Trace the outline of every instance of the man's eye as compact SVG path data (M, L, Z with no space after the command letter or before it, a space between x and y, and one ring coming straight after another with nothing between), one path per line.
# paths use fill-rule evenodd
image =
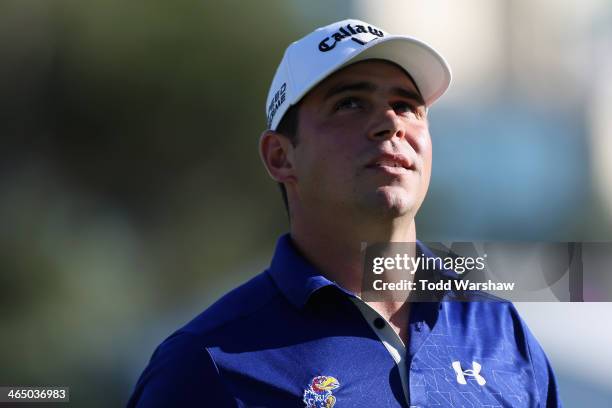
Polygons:
M416 108L414 105L407 102L398 102L394 104L393 105L393 109L397 112L411 112L416 110Z
M351 97L349 98L345 98L336 103L335 107L335 111L347 109L357 109L361 107L362 105L358 99L356 98Z
M420 116L424 115L425 110L423 106L417 104L406 102L398 102L393 105L393 109L398 113L415 113L415 115Z

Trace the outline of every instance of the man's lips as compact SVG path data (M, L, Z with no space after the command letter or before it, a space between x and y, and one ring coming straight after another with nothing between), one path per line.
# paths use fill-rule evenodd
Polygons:
M375 169L378 168L393 172L401 172L413 170L416 170L414 163L405 156L401 154L387 153L378 156L371 160L366 164L366 168L371 168Z

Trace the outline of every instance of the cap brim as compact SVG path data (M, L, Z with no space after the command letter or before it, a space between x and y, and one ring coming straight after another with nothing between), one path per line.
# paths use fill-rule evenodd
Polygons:
M427 106L429 106L445 92L450 85L452 76L449 65L441 55L427 44L407 36L388 36L367 44L361 52L352 55L340 68L362 60L371 59L380 59L394 62L408 72L415 82Z
M404 69L414 79L427 107L431 106L450 86L452 76L449 65L443 57L429 45L410 37L395 35L391 35L380 39L374 40L365 45L360 51L349 55L347 60L321 75L318 81L314 82L309 88L303 91L298 100L323 80L335 72L347 66L360 61L371 59L387 60L396 64Z

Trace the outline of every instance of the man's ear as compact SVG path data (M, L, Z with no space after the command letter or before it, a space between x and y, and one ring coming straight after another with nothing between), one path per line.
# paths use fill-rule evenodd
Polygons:
M294 162L293 164L294 152L294 147L290 140L284 135L271 130L266 130L261 134L259 142L259 148L260 156L268 173L272 179L280 183L284 183L296 180Z

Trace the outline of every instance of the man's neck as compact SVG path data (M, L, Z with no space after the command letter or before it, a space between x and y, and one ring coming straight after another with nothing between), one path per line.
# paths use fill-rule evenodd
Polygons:
M386 227L381 223L370 229L358 228L354 225L343 226L338 221L330 220L324 222L306 223L292 222L291 235L294 243L303 256L311 262L325 277L361 297L364 268L363 264L365 252L365 245L386 242L416 242L416 233L414 218L404 220L396 219L394 223ZM376 311L387 320L405 345L408 340L408 326L410 310L410 303L403 301L399 301L390 295L388 301L366 302Z
M357 295L361 294L361 285L363 281L363 263L365 246L375 243L390 242L416 242L416 233L414 218L391 220L386 226L383 222L369 227L356 225L352 223L343 224L337 221L329 220L325 222L300 222L292 219L291 236L294 243L303 256L311 262L324 276Z

